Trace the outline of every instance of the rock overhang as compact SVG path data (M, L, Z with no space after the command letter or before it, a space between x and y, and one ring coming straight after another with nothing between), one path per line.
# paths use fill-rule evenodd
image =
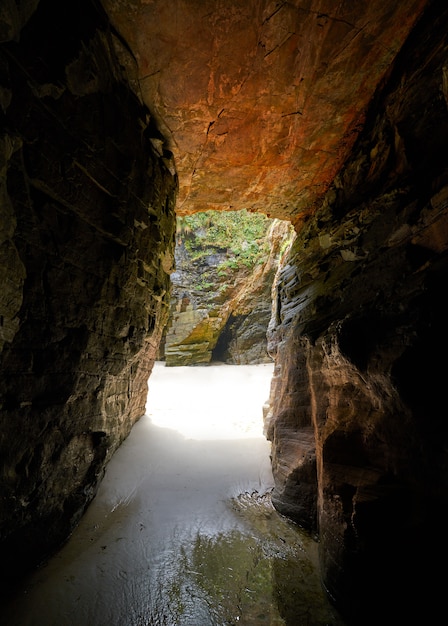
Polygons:
M429 0L349 2L318 0L283 2L252 0L242 3L238 0L175 0L169 3L158 0L101 0L114 26L129 45L137 61L138 85L143 98L166 140L166 145L173 154L179 181L179 191L176 211L179 216L206 210L246 210L263 212L270 217L288 220L297 225L313 211L345 161L363 124L368 106L378 86L387 74L398 51Z

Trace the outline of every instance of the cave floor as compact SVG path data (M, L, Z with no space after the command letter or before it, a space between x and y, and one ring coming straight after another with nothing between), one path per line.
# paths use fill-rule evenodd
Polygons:
M268 398L273 365L244 366L215 365L199 367L168 368L157 362L149 382L147 411L110 462L96 497L66 545L46 564L28 578L0 614L2 626L134 626L153 625L206 626L244 624L338 626L343 624L323 593L317 567L317 545L311 537L273 510L269 495L273 485L269 459L270 445L262 434L262 405Z

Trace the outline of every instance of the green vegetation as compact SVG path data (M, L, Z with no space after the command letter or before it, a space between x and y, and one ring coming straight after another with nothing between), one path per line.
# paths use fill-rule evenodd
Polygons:
M235 269L242 266L252 269L256 264L264 261L269 251L269 246L265 236L273 220L263 215L242 210L240 211L212 211L202 212L179 218L177 224L177 238L182 241L193 259L198 259L204 256L224 252L227 258L218 268L221 275L228 269Z

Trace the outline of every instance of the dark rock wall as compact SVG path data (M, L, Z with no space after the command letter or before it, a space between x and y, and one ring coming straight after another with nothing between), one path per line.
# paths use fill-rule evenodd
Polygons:
M168 311L169 277L173 265L175 221L174 208L177 181L167 167L170 159L147 111L131 88L133 59L91 1L63 2L44 0L38 3L4 3L1 14L0 83L1 124L0 223L0 521L2 573L9 580L23 567L34 563L64 540L93 496L107 461L145 410L147 383Z
M303 225L278 278L275 314L270 325L269 347L276 356L276 374L272 386L270 413L267 417L267 432L273 443L274 501L279 510L319 533L319 547L324 583L352 624L432 623L443 604L443 584L437 563L445 563L447 541L442 512L448 505L448 427L445 394L448 304L444 293L448 275L448 110L447 105L448 11L435 1L399 55L385 84L379 89L356 147L315 216Z

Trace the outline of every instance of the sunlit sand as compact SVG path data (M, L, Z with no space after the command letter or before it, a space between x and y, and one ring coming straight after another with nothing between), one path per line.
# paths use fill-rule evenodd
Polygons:
M149 391L146 412L154 424L163 427L173 429L187 438L207 440L253 438L263 437L262 409L264 403L268 400L270 385L274 367L272 363L240 366L223 364L219 365L187 367L166 367L163 362L156 362L149 383Z
M294 615L297 624L338 625L319 583L316 543L275 512L269 498L274 484L269 460L270 444L263 436L263 405L269 395L272 365L236 366L225 365L172 368L157 362L149 382L147 411L110 461L97 495L68 542L51 560L26 580L0 616L1 626L210 626L240 623L253 626L284 626L290 622L281 615Z
M193 545L196 536L213 537L244 525L229 505L230 500L242 493L267 493L272 487L269 453L270 445L263 436L262 407L268 396L272 369L271 365L235 366L165 367L164 363L156 363L149 381L147 412L135 425L130 434L109 462L97 495L68 542L47 564L28 579L3 615L0 609L0 623L5 626L89 626L136 626L171 622L145 621L140 615L149 615L169 604L168 598L153 599L152 595L178 560L182 545Z

